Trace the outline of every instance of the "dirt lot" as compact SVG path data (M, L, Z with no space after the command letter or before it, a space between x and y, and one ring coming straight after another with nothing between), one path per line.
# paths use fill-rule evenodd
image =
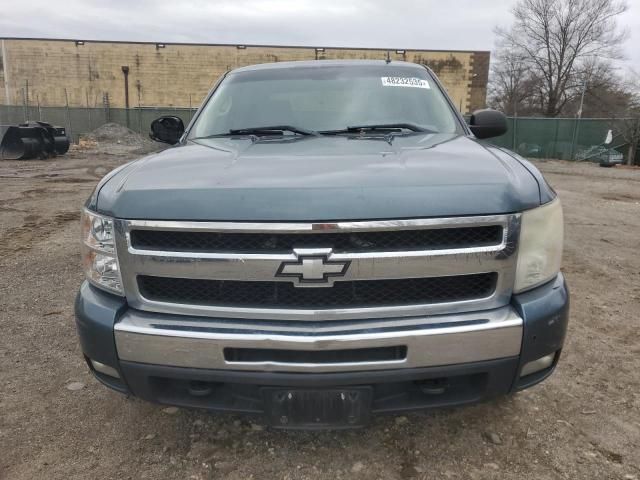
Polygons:
M84 149L52 161L0 162L0 479L135 479L266 478L270 479L343 478L416 479L432 478L569 479L639 479L640 471L640 170L549 162L539 164L564 201L567 229L564 269L572 290L572 318L564 357L557 372L543 384L512 397L468 408L379 418L367 430L332 433L302 433L270 431L244 418L181 410L174 412L108 391L89 375L76 339L72 303L81 278L78 251L79 208L99 178L109 170L131 158L130 152L110 155L101 150Z

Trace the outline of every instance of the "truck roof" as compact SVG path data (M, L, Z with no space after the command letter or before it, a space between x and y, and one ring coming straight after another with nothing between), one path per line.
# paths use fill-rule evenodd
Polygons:
M402 66L420 68L424 68L420 65L415 63L402 61L392 61L388 62L383 59L379 60L317 60L295 61L277 62L258 64L241 67L232 70L231 73L259 70L279 69L332 67L341 66L382 66L386 65L393 66Z

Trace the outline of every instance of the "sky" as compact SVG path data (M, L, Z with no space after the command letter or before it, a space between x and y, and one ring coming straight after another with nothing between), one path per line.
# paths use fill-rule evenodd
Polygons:
M495 42L494 26L508 27L512 19L510 9L516 0L457 0L448 2L440 0L195 0L188 1L162 0L66 0L61 3L48 0L0 0L0 36L139 41L250 44L276 44L314 46L331 46L468 50L492 50ZM640 72L640 0L627 0L630 8L620 19L619 24L630 32L630 37L624 48L628 59L624 64Z

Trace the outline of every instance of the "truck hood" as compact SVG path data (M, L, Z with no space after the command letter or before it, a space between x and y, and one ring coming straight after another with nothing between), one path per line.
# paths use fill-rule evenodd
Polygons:
M122 168L98 187L95 207L99 212L119 218L140 219L232 221L313 221L387 219L496 214L521 211L540 205L540 191L538 182L530 170L509 154L462 135L423 134L396 137L390 142L380 137L332 136L261 140L221 138L193 141L138 160Z

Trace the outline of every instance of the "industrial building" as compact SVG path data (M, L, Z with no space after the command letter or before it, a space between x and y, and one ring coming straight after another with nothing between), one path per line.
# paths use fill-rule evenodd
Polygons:
M351 59L382 59L403 60L428 65L437 73L458 108L465 114L485 106L489 67L490 53L486 51L447 51L406 49L249 45L100 41L76 39L48 39L0 38L0 105L100 107L106 104L110 107L197 107L219 76L230 69L251 64L294 60Z

